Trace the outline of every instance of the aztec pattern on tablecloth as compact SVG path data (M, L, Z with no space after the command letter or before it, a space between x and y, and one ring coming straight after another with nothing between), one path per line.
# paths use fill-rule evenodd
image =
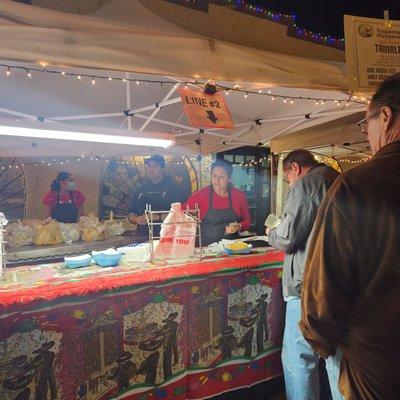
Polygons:
M48 302L32 310L3 312L0 318L0 399L5 400L87 400L120 398L125 399L199 399L266 380L282 373L280 359L284 314L284 306L281 291L281 266L277 264L265 264L245 269L235 269L197 278L189 277L151 286L131 286L93 296L71 298L62 302Z

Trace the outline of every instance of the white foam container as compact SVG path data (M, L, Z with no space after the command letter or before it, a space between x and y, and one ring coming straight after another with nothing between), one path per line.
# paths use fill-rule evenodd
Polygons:
M132 262L137 261L142 262L147 261L150 257L150 247L149 243L142 243L142 244L132 247L129 246L116 248L118 249L116 250L122 254L121 261L122 262Z

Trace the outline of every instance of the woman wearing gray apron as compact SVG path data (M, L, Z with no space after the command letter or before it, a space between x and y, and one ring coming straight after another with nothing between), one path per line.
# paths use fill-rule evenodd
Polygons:
M210 185L209 196L209 208L207 213L201 222L202 244L205 246L214 242L219 242L222 238L227 239L234 239L239 237L238 231L229 233L226 230L228 226L240 220L240 217L238 216L233 208L232 203L231 186L229 183L228 189L229 207L225 209L217 209L213 208L213 203L214 191L212 185Z
M211 185L204 188L193 194L184 205L183 208L188 207L193 210L196 204L200 207L202 247L223 239L234 239L239 237L239 231L249 229L250 225L250 216L246 197L244 193L233 186L229 181L233 171L232 165L228 162L224 160L217 160L212 164L211 171Z

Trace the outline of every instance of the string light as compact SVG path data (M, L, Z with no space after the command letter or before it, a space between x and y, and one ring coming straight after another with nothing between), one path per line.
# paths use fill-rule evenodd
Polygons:
M265 156L261 158L257 160L258 159L249 160L251 161L242 162L238 164L234 164L233 167L239 167L244 168L257 167L257 165L261 165L265 162L263 161L269 161L269 157L267 156Z
M344 38L337 38L330 35L323 35L320 33L315 33L306 29L300 28L294 23L289 28L288 33L302 39L320 43L323 44L340 48L344 48Z
M335 37L330 35L324 35L320 33L316 33L306 29L300 28L296 23L296 15L280 13L261 7L252 4L244 0L215 0L209 2L215 2L216 4L231 7L236 11L255 16L261 18L270 20L278 23L285 24L288 28L288 35L304 40L316 42L324 45L337 47L338 48L344 48L344 39ZM204 0L168 0L168 1L192 8L204 11L207 11Z
M351 164L357 164L364 163L370 160L372 158L370 157L363 157L365 158L355 159L343 158L339 158L339 160L337 161Z
M46 160L37 160L31 163L24 163L20 166L29 166L33 167L46 166L50 166L54 167L61 166L65 164L70 164L74 162L83 162L83 161L96 163L100 162L104 162L108 164L110 162L116 163L116 164L129 166L130 165L134 166L136 161L132 160L125 160L121 158L123 157L110 159L108 158L103 158L103 156L87 156L83 155L73 159L69 159L61 158L63 159L52 158L52 161ZM176 165L183 165L187 164L183 161L181 162L175 162ZM186 157L192 161L196 161L195 157L190 158ZM167 157L165 158L170 161L175 158ZM4 170L4 167L1 168ZM18 168L18 166L15 167Z
M13 69L18 70L24 70L29 78L32 78L31 71L50 74L75 77L79 80L86 78L90 79L92 85L94 85L93 81L105 79L115 81L128 82L126 81L135 82L138 86L142 82L148 84L159 84L162 86L165 84L172 85L176 85L176 81L141 79L131 79L119 77L111 77L102 75L84 74L79 74L70 72L45 69L30 68L29 70L25 67L0 63L0 67L5 67L7 75L11 75ZM233 92L243 93L245 99L249 94L268 97L273 101L277 98L284 100L286 99L286 103L293 104L291 100L303 100L314 101L316 105L323 104L326 102L335 102L339 106L342 102L337 99L311 97L305 96L291 96L272 93L272 90L262 91L262 89L254 90L242 89L237 82L233 87L228 87L224 85L215 85L218 90L223 90L227 95ZM350 103L361 104L369 104L369 99L350 97L347 101L346 106L350 105ZM191 84L197 85L197 86L206 84L198 81L199 80L182 81L181 84L186 87Z

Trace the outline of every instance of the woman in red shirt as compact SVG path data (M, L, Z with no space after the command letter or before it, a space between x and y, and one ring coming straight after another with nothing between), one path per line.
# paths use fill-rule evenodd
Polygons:
M212 164L211 171L211 185L204 188L194 193L182 207L193 209L197 203L200 210L201 225L202 245L208 245L214 242L219 242L222 238L231 239L239 237L238 232L249 229L251 221L247 200L245 194L241 191L237 189L229 182L233 171L232 165L228 162L224 160L217 160Z
M85 202L85 196L80 191L75 190L76 184L69 172L60 172L52 183L50 191L46 193L43 199L43 203L45 207L45 218L50 217L60 222L69 223L76 223L83 212L83 206Z

